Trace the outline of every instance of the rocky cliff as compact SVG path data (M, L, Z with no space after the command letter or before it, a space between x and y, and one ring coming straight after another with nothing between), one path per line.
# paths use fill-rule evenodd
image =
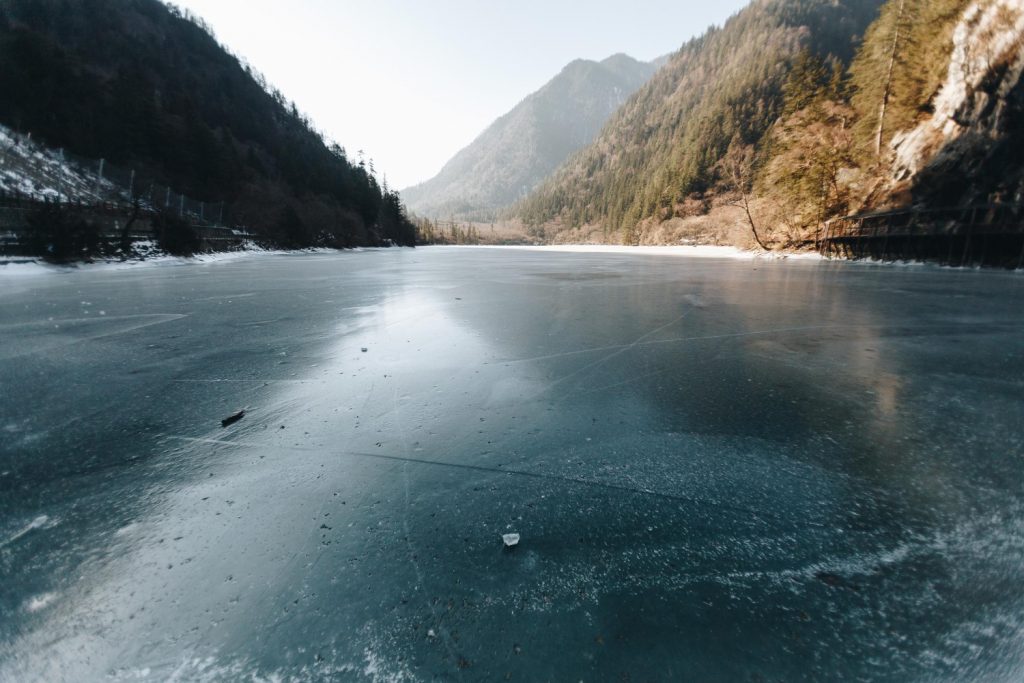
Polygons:
M967 7L954 30L951 53L946 78L933 101L932 112L914 128L895 135L892 140L891 191L896 195L909 187L912 199L917 203L942 204L995 201L1020 202L1024 188L1021 153L1024 149L1024 90L1020 81L1024 66L1024 0L978 0Z

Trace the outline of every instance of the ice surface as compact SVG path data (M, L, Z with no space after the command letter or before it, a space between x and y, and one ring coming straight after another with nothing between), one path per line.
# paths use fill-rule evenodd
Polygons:
M1024 281L1016 274L801 261L688 258L638 252L428 248L352 253L243 256L216 264L180 263L175 267L81 268L52 276L7 278L0 289L0 537L0 680L503 680L868 680L1017 680L1024 664L1024 484L1020 416L1024 414ZM512 531L526 534L516 552L496 552L496 538ZM227 432L214 420L249 405L252 413Z

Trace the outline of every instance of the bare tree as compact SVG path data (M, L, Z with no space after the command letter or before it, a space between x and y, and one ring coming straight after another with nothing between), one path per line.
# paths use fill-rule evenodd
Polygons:
M734 200L730 204L742 209L754 239L761 248L767 251L773 250L761 237L758 227L751 210L750 194L753 183L754 151L752 145L742 145L734 141L729 147L725 155L719 163L724 171L733 189L738 195L738 199Z

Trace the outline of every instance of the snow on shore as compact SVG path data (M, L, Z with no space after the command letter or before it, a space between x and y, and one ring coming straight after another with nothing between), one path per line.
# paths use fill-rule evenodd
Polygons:
M824 260L822 256L816 253L798 252L772 252L750 251L731 246L695 245L665 246L586 245L545 245L539 246L521 245L478 245L470 248L512 249L582 253L596 253L619 254L673 256L682 257L751 260L759 259Z
M771 252L746 250L730 246L698 245L656 246L594 245L448 245L440 248L467 249L505 249L583 253L650 255L715 259L730 259L744 261L791 261L840 263L867 267L932 268L963 270L986 270L977 265L964 266L950 265L927 261L894 261L866 258L861 259L829 258L814 252L803 252L781 251ZM1024 270L1017 270L1012 272L1024 275Z
M316 248L301 250L268 250L254 247L236 251L200 254L190 257L159 255L143 259L113 260L97 260L89 263L49 264L40 259L29 257L11 257L6 260L0 256L0 277L9 276L30 276L100 270L120 270L219 263L258 257L303 254L335 254L347 251L324 248Z
M868 266L954 268L936 263L883 261L867 259L853 261L844 259L828 259L816 253L798 252L761 252L744 250L736 247L703 245L663 246L584 245L448 245L422 248L513 250L548 252L606 254L623 254L751 261L765 260L774 261L801 261L814 262L831 261ZM338 254L377 250L371 247L340 250L325 248L314 248L302 250L268 250L253 246L238 251L201 254L191 257L156 255L142 259L116 260L99 260L89 263L55 265L30 257L0 257L0 277L31 276L101 270L117 270L221 263L259 257L307 254Z

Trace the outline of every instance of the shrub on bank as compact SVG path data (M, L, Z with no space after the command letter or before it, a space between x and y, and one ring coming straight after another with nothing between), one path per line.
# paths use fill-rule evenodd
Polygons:
M48 261L58 263L87 259L102 255L110 250L110 245L104 237L100 226L73 210L55 204L42 206L31 211L26 218L26 227L25 240L30 252L41 256Z
M156 234L159 247L168 254L180 256L191 256L201 249L201 237L191 224L179 217L167 212L161 212L153 219L153 227Z

